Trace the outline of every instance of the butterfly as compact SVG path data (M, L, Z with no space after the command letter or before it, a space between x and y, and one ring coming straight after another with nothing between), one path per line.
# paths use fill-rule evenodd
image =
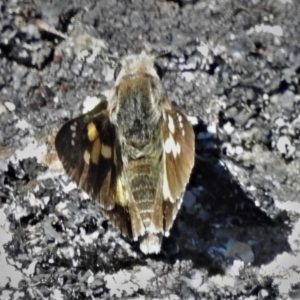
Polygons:
M55 141L55 146L59 157L67 174L73 180L94 199L98 201L102 209L112 223L121 231L122 235L131 240L139 242L140 250L145 254L160 253L163 236L168 236L181 204L183 195L194 164L195 141L193 128L186 116L179 108L171 104L161 81L161 70L156 63L156 57L148 54L144 51L140 54L127 56L122 59L115 72L115 84L106 100L102 101L91 111L65 123L58 132Z

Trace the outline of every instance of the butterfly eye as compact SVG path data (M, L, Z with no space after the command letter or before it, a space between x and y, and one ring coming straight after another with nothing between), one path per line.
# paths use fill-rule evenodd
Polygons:
M116 80L122 68L122 65L119 63L116 68L114 72L114 79Z
M162 78L164 74L163 69L160 67L161 66L156 63L154 63L154 69L155 69L157 74L160 79L162 79Z

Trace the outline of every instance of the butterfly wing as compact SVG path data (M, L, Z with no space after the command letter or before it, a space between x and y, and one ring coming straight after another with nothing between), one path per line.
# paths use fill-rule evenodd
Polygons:
M163 202L164 230L168 232L172 226L174 220L180 207L182 201L182 197L186 186L189 180L190 174L194 165L194 158L195 140L193 128L185 115L177 107L172 107L172 110L165 110L165 121L163 127L164 152L163 157L164 167L162 192L164 201Z
M110 122L107 107L107 101L102 101L90 112L73 119L65 123L59 131L55 140L55 146L59 157L68 175L84 190L94 199L98 200L102 208L106 210L110 210L114 208L115 202L115 196L112 192L116 184L117 172L117 168L115 164L117 152L114 148L115 146L115 128Z
M124 176L120 148L117 142L115 129L114 125L110 123L107 107L107 102L103 101L90 112L69 121L65 123L59 131L55 140L55 144L58 155L68 175L84 190L94 199L99 201L100 205L114 226L118 227L123 235L131 239L137 240L138 236L144 234L144 228L135 202L130 191L130 188Z
M137 203L133 197L130 185L129 186L126 171L122 170L120 174L116 179L116 184L112 188L111 195L115 195L115 207L111 210L106 212L107 215L112 223L117 227L118 227L123 235L137 242L139 236L143 235L145 230L144 227L139 210L138 211Z

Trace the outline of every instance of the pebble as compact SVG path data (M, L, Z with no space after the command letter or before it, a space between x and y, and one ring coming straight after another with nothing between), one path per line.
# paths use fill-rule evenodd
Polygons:
M4 104L8 110L12 112L13 111L14 111L16 107L14 103L10 102L5 102Z
M268 291L264 289L261 289L259 292L260 299L263 299L269 295Z
M294 110L294 93L290 91L285 91L279 98L279 102L282 108L288 112L293 112Z
M277 145L276 145L278 150L281 154L282 155L286 158L288 158L295 152L295 148L291 143L290 139L286 136L282 136L278 138Z
M226 122L228 123L225 123L223 127L227 134L230 135L234 130L235 129L230 122Z

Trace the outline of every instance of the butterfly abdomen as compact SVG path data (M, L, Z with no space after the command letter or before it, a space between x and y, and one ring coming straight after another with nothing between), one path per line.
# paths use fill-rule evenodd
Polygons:
M159 169L156 163L146 158L134 160L129 162L127 170L127 173L132 194L134 200L136 204L140 214L141 219L146 230L152 226L152 218L156 196L159 177Z

